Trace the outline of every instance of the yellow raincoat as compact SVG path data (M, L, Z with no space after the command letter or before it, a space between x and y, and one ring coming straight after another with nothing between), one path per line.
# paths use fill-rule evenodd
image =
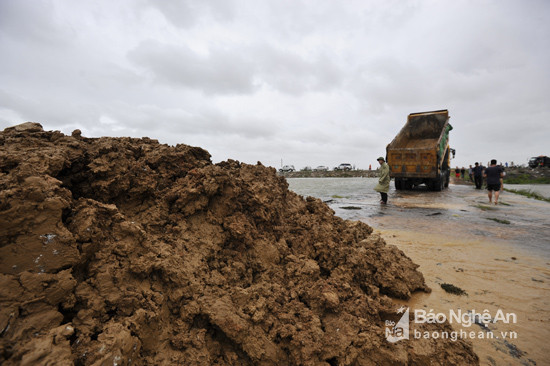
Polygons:
M388 193L389 191L390 180L389 169L390 171L389 166L386 162L382 163L379 169L379 182L375 188L373 189L378 192Z

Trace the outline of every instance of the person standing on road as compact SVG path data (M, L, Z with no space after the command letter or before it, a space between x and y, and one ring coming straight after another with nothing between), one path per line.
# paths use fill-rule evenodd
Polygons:
M482 165L481 167L477 161L475 164L475 166L473 169L474 180L476 189L481 189L482 185L482 176L483 170Z
M495 199L494 204L497 205L501 187L501 178L503 178L503 173L501 167L496 165L497 162L496 159L492 159L489 167L485 169L484 176L485 178L486 176L489 201L491 204L492 202L493 191L495 191Z
M469 165L468 173L468 177L471 182L473 182L474 181L473 176L473 170L472 165Z
M461 178L464 179L465 175L465 169L463 166L460 171L461 175Z
M377 159L380 165L379 172L379 181L377 186L373 189L381 194L381 199L380 204L387 204L389 188L390 182L389 167L387 163L385 163L385 159L382 157L380 157Z

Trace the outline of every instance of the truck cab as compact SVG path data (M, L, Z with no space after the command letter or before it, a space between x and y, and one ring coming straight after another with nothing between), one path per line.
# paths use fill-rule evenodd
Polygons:
M529 167L533 168L542 167L546 167L550 166L550 158L546 156L539 156L530 158L528 163Z

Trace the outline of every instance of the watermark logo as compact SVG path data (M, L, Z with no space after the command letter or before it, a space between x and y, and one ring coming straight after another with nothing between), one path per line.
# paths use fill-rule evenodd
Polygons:
M447 322L451 324L456 324L462 327L469 328L474 324L480 325L481 330L477 332L473 330L465 331L461 329L458 331L421 331L415 328L412 334L409 328L410 327L409 308L402 305L397 311L395 318L402 314L398 321L392 320L385 320L385 335L388 342L394 343L404 339L409 339L410 333L415 339L426 338L447 338L455 341L459 339L495 339L517 338L517 333L513 331L494 334L488 325L492 323L496 323L513 324L517 323L517 316L513 313L505 313L499 308L494 316L490 314L489 309L479 313L474 310L465 312L461 310L456 311L451 309L448 314L440 313L434 313L432 309L428 311L421 309L414 310L412 321L414 324L437 323L441 324Z
M409 339L409 308L402 306L397 310L397 314L403 314L396 324L393 320L386 320L385 323L386 328L385 329L386 338L389 342L394 343L400 340L405 339Z

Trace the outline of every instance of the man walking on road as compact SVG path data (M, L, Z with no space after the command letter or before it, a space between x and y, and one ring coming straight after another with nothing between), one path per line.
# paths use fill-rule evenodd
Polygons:
M477 161L475 164L475 167L473 168L474 180L476 188L477 189L481 189L482 185L482 177L483 169L479 164Z
M502 168L496 165L497 161L494 158L490 163L491 165L485 169L484 176L487 180L487 185L489 201L491 203L492 201L493 191L495 191L495 199L494 204L497 205L501 187L501 180L503 177L503 173Z
M376 191L381 193L381 199L380 203L387 204L388 195L387 194L389 190L390 179L389 172L389 167L387 163L385 163L385 160L382 156L377 159L380 164L379 173L379 181L378 185L373 189Z

